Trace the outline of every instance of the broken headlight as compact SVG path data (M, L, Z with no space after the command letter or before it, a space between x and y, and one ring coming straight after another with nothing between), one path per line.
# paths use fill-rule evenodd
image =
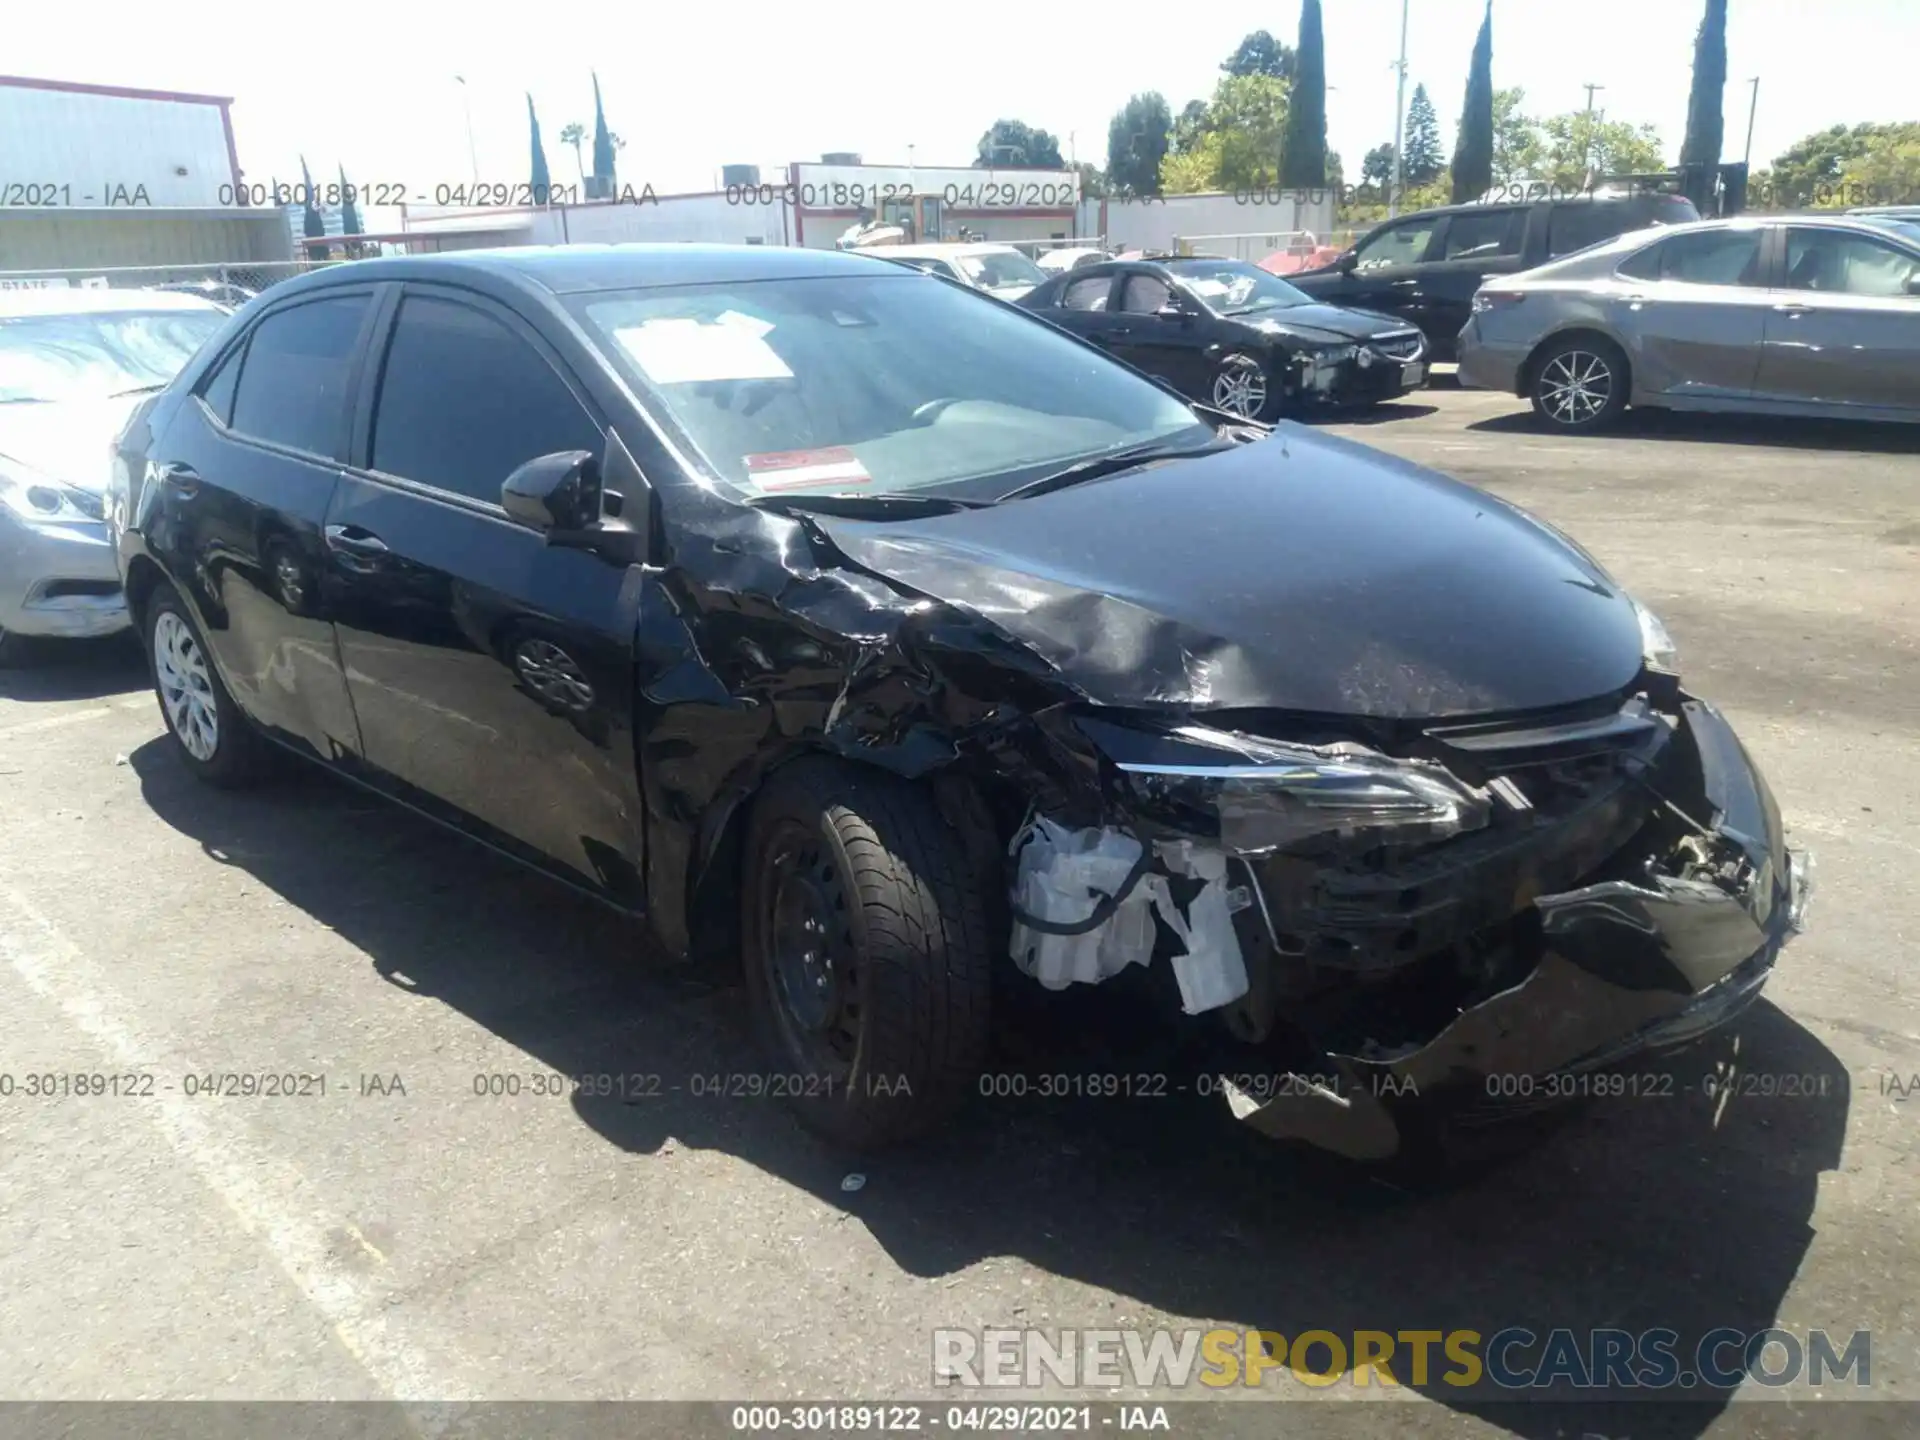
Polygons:
M1643 658L1648 668L1670 674L1678 674L1678 656L1676 644L1661 620L1643 604L1629 596L1639 627L1643 648Z
M1286 744L1198 726L1183 726L1165 733L1164 743L1135 754L1108 754L1143 812L1177 827L1181 817L1202 823L1230 854L1264 854L1310 839L1363 835L1379 843L1421 843L1444 839L1487 824L1489 800L1435 763L1395 759L1355 744L1316 746Z

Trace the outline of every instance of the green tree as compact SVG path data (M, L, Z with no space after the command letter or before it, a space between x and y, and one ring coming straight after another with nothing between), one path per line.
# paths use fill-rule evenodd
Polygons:
M1662 139L1654 126L1607 121L1603 112L1590 115L1582 110L1547 118L1541 123L1542 155L1534 176L1564 190L1576 190L1586 185L1589 175L1645 174L1666 169Z
M578 122L571 122L559 132L560 141L573 149L576 157L576 166L579 177L584 181L586 173L581 147L586 139L586 131L584 126Z
M303 155L300 159L303 184L303 235L308 238L324 238L326 234L324 219L315 197L315 193L307 164ZM328 247L302 247L309 258L323 258L328 252Z
M1287 124L1281 153L1280 184L1290 188L1320 188L1328 184L1327 161L1325 52L1320 0L1302 0L1294 82L1288 99Z
M1264 29L1247 34L1233 52L1221 65L1221 70L1232 76L1264 75L1289 81L1295 77L1296 53Z
M1287 81L1263 74L1223 77L1208 108L1209 127L1200 143L1186 155L1175 155L1163 160L1160 179L1167 193L1252 189L1278 184L1289 108Z
M616 149L612 135L607 125L596 72L592 79L594 97L595 123L592 178L597 189L610 196L615 189Z
M1491 188L1493 156L1493 112L1491 0L1488 0L1483 22L1475 43L1452 166L1453 200L1458 203L1476 198Z
M1539 123L1521 111L1526 94L1522 88L1497 89L1494 94L1493 157L1493 175L1496 185L1520 179L1540 178L1538 173L1545 162Z
M1106 169L1113 192L1123 196L1159 195L1161 164L1167 152L1172 121L1166 100L1157 91L1133 95L1110 120Z
M1920 122L1838 125L1805 137L1773 161L1770 168L1753 177L1749 189L1754 205L1780 209L1835 208L1874 203L1901 203L1920 193Z
M981 137L977 146L976 167L1006 166L1057 170L1066 168L1056 137L1044 130L1031 127L1017 119L999 119Z
M364 226L358 211L353 189L346 178L343 164L339 170L341 201L342 233L348 235L359 235L364 233Z
M1367 152L1363 159L1361 175L1363 183L1383 190L1391 184L1394 153L1392 143L1385 143Z
M1437 115L1423 84L1416 85L1409 107L1405 130L1405 150L1402 179L1407 186L1429 185L1445 169Z
M551 194L551 182L534 105L530 93L526 96L530 129L531 158L530 171L530 191L532 202L537 205L548 204Z
M1171 150L1179 154L1187 153L1196 146L1207 131L1209 123L1208 108L1205 101L1196 99L1188 102L1172 125Z
M1073 168L1078 172L1080 184L1079 186L1082 199L1097 199L1106 197L1110 192L1107 177L1100 168L1089 162L1079 162Z
M1723 101L1727 67L1726 38L1727 0L1707 0L1705 13L1697 33L1686 130L1679 163L1690 177L1687 189L1695 204L1705 210L1712 198L1723 145Z

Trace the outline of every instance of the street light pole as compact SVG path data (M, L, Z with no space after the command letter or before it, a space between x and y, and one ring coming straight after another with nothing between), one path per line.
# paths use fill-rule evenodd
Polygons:
M455 75L453 78L461 85L473 185L477 190L479 183L478 170L469 89L463 75Z
M1409 0L1402 0L1402 24L1399 56L1396 66L1398 77L1396 92L1396 118L1389 200L1389 218L1396 215L1403 178L1403 157L1406 101L1408 17Z
M1751 77L1752 92L1743 166L1750 168L1751 153L1760 77Z
M1585 182L1590 190L1593 182L1591 159L1594 139L1593 120L1594 111L1593 106L1595 92L1607 87L1598 84L1588 83L1584 85L1587 94L1586 119L1583 150L1583 168L1585 172Z

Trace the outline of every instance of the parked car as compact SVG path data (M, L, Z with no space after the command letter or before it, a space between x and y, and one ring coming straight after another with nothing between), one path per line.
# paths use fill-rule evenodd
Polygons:
M1100 248L1077 247L1063 247L1045 251L1037 257L1036 262L1039 268L1048 275L1067 272L1093 264L1101 263L1109 258L1108 252Z
M1399 397L1422 385L1426 379L1425 348L1418 330L1387 316L1317 303L1288 283L1244 261L1206 257L1167 257L1162 259L1104 263L1055 277L1018 303L1206 404L1242 418L1268 422L1284 414L1340 406L1366 405Z
M1898 206L1892 207L1858 209L1847 212L1849 218L1857 219L1897 231L1909 239L1920 240L1920 206Z
M1787 415L1920 421L1920 239L1873 217L1801 216L1712 221L1633 234L1557 263L1486 285L1460 338L1461 383L1529 398L1541 419L1560 430L1593 430L1612 422L1628 404L1691 410L1740 410Z
M1019 300L1047 278L1047 272L1022 253L1008 245L980 242L876 246L860 248L857 253L900 263L952 280L1010 302Z
M258 292L237 283L213 279L202 280L167 282L152 288L167 292L195 295L230 310L239 308Z
M1474 294L1487 279L1527 270L1627 232L1657 225L1699 220L1699 213L1686 197L1644 191L1587 195L1514 204L1479 203L1437 208L1394 219L1377 226L1329 265L1289 276L1294 286L1322 301L1388 313L1420 328L1426 337L1430 359L1438 364L1456 359L1455 340L1468 317Z
M1373 1159L1395 1154L1434 1117L1548 1092L1495 1079L1579 1075L1718 1028L1757 994L1804 909L1807 871L1758 772L1717 710L1683 693L1666 633L1585 551L1496 497L1333 436L1210 417L1068 334L959 287L852 254L791 249L668 245L507 250L372 260L287 280L236 316L122 437L114 501L120 557L173 748L190 773L217 786L251 782L281 750L329 767L649 920L666 950L711 964L738 956L770 1068L809 1124L841 1142L875 1145L927 1129L975 1089L1006 986L1105 984L1153 1009L1214 1074L1318 1075L1277 1086L1203 1080L1254 1127Z
M111 441L141 395L169 381L204 339L219 329L225 312L206 301L152 291L68 288L10 291L0 295L0 666L22 663L37 637L76 638L109 635L129 625L112 551L102 523Z

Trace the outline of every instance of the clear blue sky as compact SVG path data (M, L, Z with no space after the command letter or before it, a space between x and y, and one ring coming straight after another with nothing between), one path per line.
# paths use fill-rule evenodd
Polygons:
M1106 121L1132 91L1159 89L1174 109L1211 91L1220 61L1249 29L1265 27L1290 42L1297 30L1298 3L1180 7L890 6L730 0L683 6L578 0L564 6L450 10L416 0L308 7L230 0L180 0L167 4L17 4L7 22L4 70L49 78L231 94L241 163L251 180L294 177L303 151L319 177L344 162L352 179L430 187L470 175L461 75L466 75L482 178L523 183L529 170L524 91L536 100L556 181L573 176L573 159L557 138L567 120L592 121L589 66L599 69L611 126L628 139L621 178L665 192L710 187L723 161L777 165L832 149L859 150L871 161L969 163L978 136L995 117L1016 117L1069 137L1080 158L1104 163ZM1726 155L1736 159L1745 143L1749 76L1763 77L1753 156L1760 165L1806 132L1844 121L1920 119L1920 0L1731 0ZM1495 84L1524 87L1536 113L1581 108L1590 81L1610 118L1658 125L1673 160L1682 134L1694 32L1704 0L1615 0L1593 7L1562 0L1495 0ZM1401 0L1325 0L1331 142L1355 176L1364 150L1391 137ZM1410 78L1427 83L1450 150L1482 0L1411 0Z

